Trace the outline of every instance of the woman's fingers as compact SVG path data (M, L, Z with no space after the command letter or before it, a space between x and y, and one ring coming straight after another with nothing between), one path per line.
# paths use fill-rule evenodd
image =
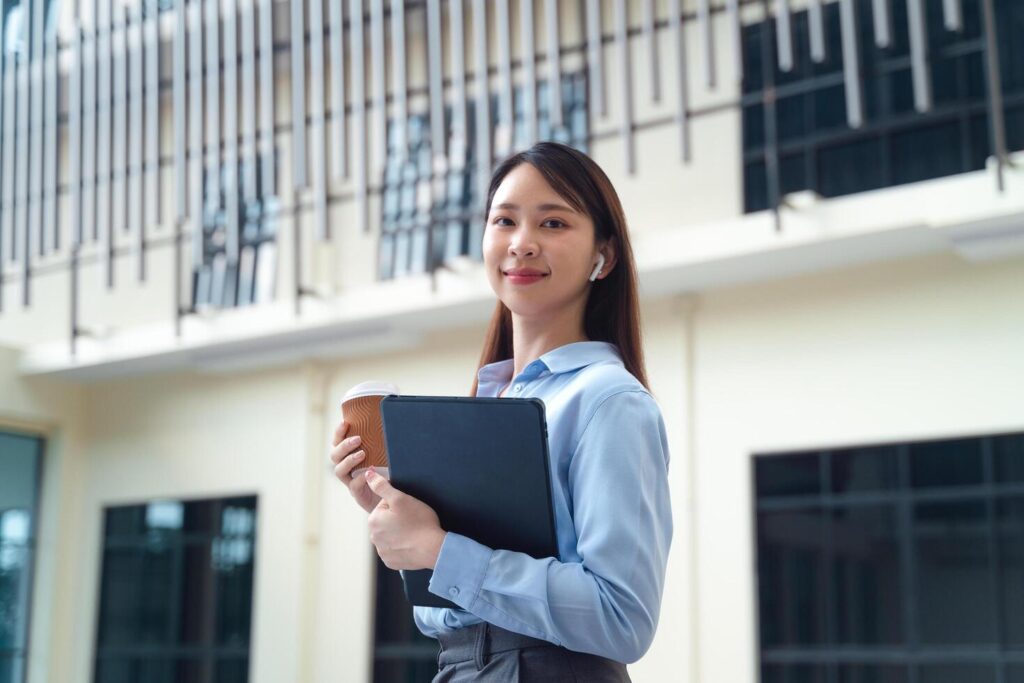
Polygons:
M338 464L361 444L361 438L356 435L343 440L334 447L330 453L330 459L334 464Z
M347 483L351 472L365 457L365 451L359 450L343 458L334 468L335 475L344 482Z
M343 420L335 428L332 441L332 446L337 446L346 435L350 426L348 422Z

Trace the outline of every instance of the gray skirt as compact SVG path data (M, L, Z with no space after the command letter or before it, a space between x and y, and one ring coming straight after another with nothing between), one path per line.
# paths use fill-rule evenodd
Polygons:
M578 681L582 683L630 683L625 664L595 655L575 652L548 642L512 632L484 622L439 635L438 672L431 683L466 683L470 682L507 683L569 682Z

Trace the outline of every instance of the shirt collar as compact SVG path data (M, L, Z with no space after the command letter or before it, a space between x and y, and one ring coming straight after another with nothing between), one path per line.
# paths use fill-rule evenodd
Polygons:
M525 368L522 374L526 374L528 369L539 363L554 375L567 372L602 361L610 360L622 364L621 354L613 343L599 341L584 341L567 344L549 351ZM514 369L514 359L509 358L482 366L478 372L478 385L487 382L499 382L506 383L511 380Z

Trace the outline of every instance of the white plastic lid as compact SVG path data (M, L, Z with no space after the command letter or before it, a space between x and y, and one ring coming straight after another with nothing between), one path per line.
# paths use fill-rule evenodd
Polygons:
M382 381L371 380L360 383L349 389L344 396L342 403L354 398L371 395L399 395L399 388L393 383Z

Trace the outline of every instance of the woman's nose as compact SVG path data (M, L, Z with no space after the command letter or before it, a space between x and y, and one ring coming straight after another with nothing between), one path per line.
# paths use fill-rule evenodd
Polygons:
M517 256L532 255L536 255L537 251L537 245L531 231L521 228L514 233L509 245L509 252Z

